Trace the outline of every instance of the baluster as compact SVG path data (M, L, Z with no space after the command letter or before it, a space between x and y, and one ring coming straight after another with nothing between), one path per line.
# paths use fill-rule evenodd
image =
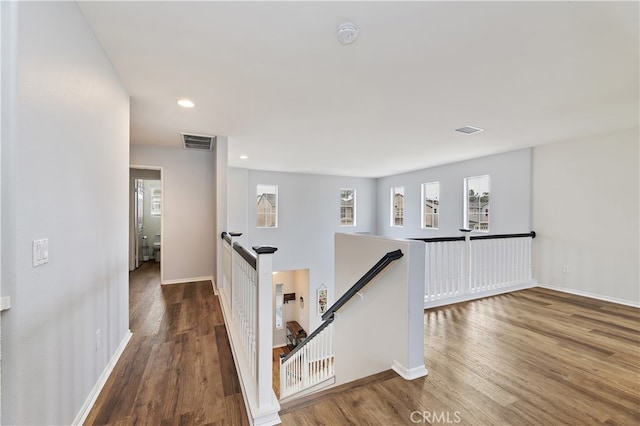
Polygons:
M475 243L470 246L469 255L469 291L474 293L477 283L477 278L478 274L475 262L476 258L476 245Z
M491 240L490 247L491 245L490 258L491 269L490 274L490 281L492 289L499 288L500 277L499 276L499 269L497 264L497 260L499 255L499 240Z
M521 268L522 264L521 261L523 260L521 257L522 239L519 238L514 240L511 244L509 252L509 280L512 283L522 282L522 272Z

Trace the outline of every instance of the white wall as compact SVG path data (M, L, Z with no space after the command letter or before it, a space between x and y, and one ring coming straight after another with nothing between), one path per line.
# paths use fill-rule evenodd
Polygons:
M214 153L171 148L137 145L131 145L130 160L133 165L155 166L163 168L163 210L164 234L162 238L163 264L163 283L171 283L213 278L214 272L214 247L216 243L215 226L215 200Z
M296 300L294 318L307 333L308 336L313 331L309 327L311 315L317 315L316 305L312 303L312 298L310 297L309 274L309 269L301 269L294 271L294 273ZM300 297L303 297L304 303L300 305ZM315 303L317 303L317 292L314 296Z
M343 294L387 253L400 249L404 256L389 265L362 289L363 298L356 296L339 310L334 321L334 347L336 375L336 386L392 368L406 378L415 378L426 374L424 362L424 317L423 304L425 244L419 241L395 240L372 236L335 234L335 285L337 294Z
M249 227L248 222L249 199L248 195L249 185L248 181L249 175L249 169L228 168L228 178L230 187L228 194L228 232L241 232L244 234L236 240L245 246ZM254 207L252 202L251 207Z
M317 296L316 291L323 283L328 289L329 302L334 301L333 285L334 273L334 251L333 236L335 232L373 232L375 225L375 179L290 173L285 173L229 168L228 213L230 230L244 233L237 241L248 247L259 245L273 245L279 249L273 256L273 270L286 270L309 269L309 294L305 301L305 306L309 306L311 310L310 318L306 330L313 330L320 324L320 318L313 309ZM256 228L256 188L258 184L278 185L279 215L278 228L262 229ZM340 227L340 206L339 197L341 188L356 188L357 227Z
M533 151L533 226L538 235L534 240L534 277L539 283L569 291L632 304L640 306L639 239L639 214L640 192L639 159L639 132L637 128L630 131L587 139L557 143L536 147ZM566 264L569 273L561 272Z
M389 237L406 238L452 237L460 235L459 229L463 227L463 192L464 178L482 175L490 175L490 234L522 233L531 231L531 149L525 149L426 169L382 178L377 180L377 234ZM421 184L435 181L440 182L439 230L421 229ZM390 188L404 185L404 227L390 227Z
M108 363L128 334L128 220L129 98L114 70L74 2L3 3L2 41L3 45L2 100L2 278L3 294L12 297L12 308L2 314L2 424L69 424L76 418ZM49 238L49 264L32 267L32 240ZM101 331L101 346L96 348L96 332Z

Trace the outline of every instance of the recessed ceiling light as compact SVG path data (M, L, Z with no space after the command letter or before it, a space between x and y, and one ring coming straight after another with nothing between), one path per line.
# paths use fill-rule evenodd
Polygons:
M177 102L178 105L185 108L192 108L196 105L190 100L185 98L186 99L179 99Z
M246 155L240 155L240 157L238 158L245 160L243 159L248 159L248 156Z
M463 133L469 135L479 132L483 131L484 129L479 128L471 126L466 126L459 128L455 129L455 131Z

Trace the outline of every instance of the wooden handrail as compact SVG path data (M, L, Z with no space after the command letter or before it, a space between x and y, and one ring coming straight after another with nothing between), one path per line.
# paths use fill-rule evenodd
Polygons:
M536 233L532 231L528 233L505 234L487 235L478 235L470 236L470 240L500 239L529 237L534 238L536 237ZM417 240L425 242L425 243L438 242L465 241L465 236L460 236L458 237L445 237L423 238L409 238L412 240Z
M239 254L241 255L243 259L247 262L255 269L257 268L257 260L256 255L255 255L249 251L236 241L233 245L233 249Z
M399 249L392 252L388 252L347 291L322 315L322 320L325 320L332 316L336 312L345 304L388 265L395 260L400 259L403 255L402 251Z
M283 363L290 358L330 324L335 320L335 313L351 299L355 295L393 261L400 259L403 255L402 251L400 249L387 253L368 271L348 290L322 315L323 323L310 334L307 338L284 357L280 360Z

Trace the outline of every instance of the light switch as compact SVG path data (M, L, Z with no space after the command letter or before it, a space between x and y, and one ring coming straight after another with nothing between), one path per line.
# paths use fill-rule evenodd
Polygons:
M48 263L48 239L43 239L33 240L33 266L35 267L43 264Z

